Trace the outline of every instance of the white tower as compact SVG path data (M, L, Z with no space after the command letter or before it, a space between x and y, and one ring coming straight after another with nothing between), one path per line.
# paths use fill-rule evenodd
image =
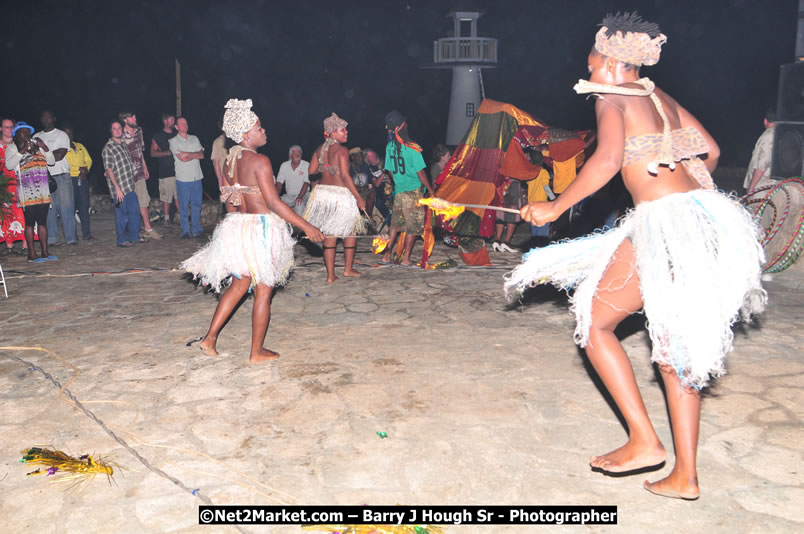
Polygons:
M474 11L456 11L449 12L448 17L452 19L454 27L454 36L434 40L434 63L431 68L452 68L452 86L446 140L446 145L458 145L471 124L483 98L485 98L481 67L492 68L497 64L497 39L477 37L477 22L482 13Z

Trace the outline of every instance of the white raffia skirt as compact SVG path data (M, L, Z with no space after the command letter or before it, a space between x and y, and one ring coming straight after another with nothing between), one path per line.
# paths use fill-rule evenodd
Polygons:
M349 190L344 187L318 184L314 189L308 202L303 218L327 236L348 236L365 233L365 222L361 216L355 198Z
M593 302L598 285L618 247L628 238L635 251L635 269L639 277L644 309L653 346L652 361L672 366L685 385L700 389L708 384L709 378L725 375L724 356L733 349L732 324L739 319L747 320L764 309L768 297L761 286L761 272L764 256L759 240L759 230L748 211L732 198L714 190L697 190L689 192L672 194L654 201L642 203L623 217L615 229L533 250L525 256L522 264L506 276L505 287L507 295L538 284L550 283L564 290L574 289L570 302L577 321L574 339L582 348L588 344Z
M259 214L230 213L218 224L209 243L180 265L180 268L193 274L193 278L219 292L229 277L251 277L251 287L262 284L272 287L286 283L294 264L294 253L293 249L295 242L291 236L289 224L274 213Z

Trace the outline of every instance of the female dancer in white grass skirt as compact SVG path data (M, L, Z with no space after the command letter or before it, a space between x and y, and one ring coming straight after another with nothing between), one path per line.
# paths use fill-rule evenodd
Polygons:
M606 17L588 59L589 82L580 79L575 91L597 95L598 148L575 180L556 201L531 203L521 209L522 218L539 226L556 220L565 210L602 187L620 171L636 207L611 231L531 251L506 280L507 292L546 282L574 291L571 301L577 320L575 336L611 394L628 425L628 443L612 452L591 458L591 467L610 473L623 473L663 464L666 452L650 421L629 360L613 330L624 318L644 308L653 347L652 360L658 364L665 386L677 460L669 477L643 486L654 494L694 500L699 496L696 461L700 413L700 389L708 383L709 377L724 374L724 355L732 349L732 323L738 318L762 311L767 297L760 284L763 257L756 226L747 212L737 202L714 190L710 174L717 164L719 149L713 138L691 114L649 80L639 77L639 66L656 64L666 38L655 24L645 22L636 13Z
M232 286L221 296L207 333L201 342L201 350L215 356L217 336L237 305L249 289L254 289L250 361L255 362L279 358L279 354L263 347L270 318L270 299L274 286L285 282L293 266L293 240L290 234L288 222L302 229L311 240L319 242L323 240L323 233L299 216L279 198L274 183L274 177L270 160L255 151L267 143L266 134L257 116L251 111L252 101L231 99L227 104L223 122L224 134L238 144L231 149L224 165L225 186L221 187L222 200L235 206L237 211L226 215L223 221L217 226L209 243L180 266L219 292L223 282L231 276Z
M323 121L325 141L316 150L311 159L309 170L309 174L322 173L320 183L314 189L305 211L304 218L312 224L320 228L327 236L324 242L323 252L327 275L327 282L331 283L337 280L334 271L335 252L338 236L352 236L364 230L365 224L359 210L366 210L365 202L360 196L349 174L348 150L342 145L348 140L347 122L333 113ZM343 241L345 265L343 275L349 277L357 277L361 274L352 267L356 250L356 237L346 237Z

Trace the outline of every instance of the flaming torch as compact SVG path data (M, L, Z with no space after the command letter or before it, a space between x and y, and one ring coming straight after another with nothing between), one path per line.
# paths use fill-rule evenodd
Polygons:
M516 209L499 207L486 205L466 204L454 203L438 198L425 198L419 200L419 204L428 206L431 209L438 215L442 216L445 221L453 219L457 217L467 208L490 209L518 214L521 212Z
M383 253L387 246L390 240L389 236L379 235L372 240L372 244L371 249L374 254L379 254Z

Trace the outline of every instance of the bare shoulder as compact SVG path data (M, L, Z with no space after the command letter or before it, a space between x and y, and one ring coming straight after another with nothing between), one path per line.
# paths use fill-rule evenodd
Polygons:
M599 95L595 102L595 107L598 115L606 109L616 108L618 110L622 113L624 113L626 106L626 98L624 95L612 94Z
M270 165L270 159L266 156L262 154L258 153L250 152L243 151L243 160L250 165Z

